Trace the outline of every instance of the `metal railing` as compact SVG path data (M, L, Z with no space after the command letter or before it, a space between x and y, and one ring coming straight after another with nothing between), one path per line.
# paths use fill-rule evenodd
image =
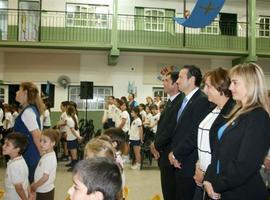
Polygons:
M172 49L186 48L195 49L216 49L228 51L235 50L246 51L247 47L247 24L244 22L231 23L218 21L214 21L211 25L201 29L185 28L174 22L173 18L163 17L155 17L128 15L118 15L118 23L117 27L118 35L118 44L119 48L134 48L159 49L157 48ZM18 10L2 9L0 12L0 40L7 41L26 42L26 41L43 43L70 44L81 44L94 46L103 45L111 46L112 16L111 14L48 11ZM258 23L257 40L258 45L257 49L270 50L268 26Z

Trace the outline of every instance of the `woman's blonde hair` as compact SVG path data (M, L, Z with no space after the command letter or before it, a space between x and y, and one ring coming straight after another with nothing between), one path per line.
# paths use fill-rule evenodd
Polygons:
M27 103L31 104L36 106L38 110L40 115L42 115L45 110L45 105L42 100L41 95L40 97L39 92L37 87L34 83L30 82L22 82L20 85L20 87L24 90L22 91L27 91Z
M111 143L108 141L104 140L104 138L93 138L86 144L84 152L84 158L87 159L94 157L106 157L108 158L115 159L115 150Z
M240 64L233 67L230 71L230 78L232 78L232 76L237 76L242 78L247 89L247 101L245 105L244 105L239 101L238 100L236 104L229 115L229 120L228 124L231 124L230 123L241 115L250 111L258 107L262 107L270 116L269 104L268 106L267 96L267 92L264 74L263 71L260 66L254 63L246 63L244 64Z

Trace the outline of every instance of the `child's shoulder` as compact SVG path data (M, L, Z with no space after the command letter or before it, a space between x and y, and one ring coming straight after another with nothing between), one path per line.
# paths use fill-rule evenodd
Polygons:
M17 170L15 169L19 169L23 168L28 166L27 165L23 157L21 156L18 157L11 160L9 160L7 167L11 169L13 170L11 171Z
M47 153L42 156L41 159L44 160L49 160L56 159L56 155L54 151Z

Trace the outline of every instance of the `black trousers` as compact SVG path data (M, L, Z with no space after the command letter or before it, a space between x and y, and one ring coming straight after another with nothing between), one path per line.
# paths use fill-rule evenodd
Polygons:
M170 163L168 159L168 152L165 151L160 153L159 165L161 177L161 185L162 189L163 197L164 200L177 200L176 197L176 191L175 174L175 169Z
M193 178L194 177L188 177L182 176L182 174L178 172L177 173L177 169L175 173L176 189L176 199L179 200L193 200L193 197L195 192L196 184Z
M46 193L38 193L37 191L36 195L37 193L36 200L54 200L54 189Z
M210 200L210 197L209 199L207 194L202 187L196 186L194 195L193 200Z

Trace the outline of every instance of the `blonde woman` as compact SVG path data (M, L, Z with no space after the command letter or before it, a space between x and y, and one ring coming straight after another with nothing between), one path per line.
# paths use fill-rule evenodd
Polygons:
M253 63L238 65L232 68L230 72L231 84L229 88L232 93L233 99L236 100L236 105L229 114L227 122L220 126L217 132L215 149L212 155L212 160L206 171L204 182L204 187L209 197L213 199L232 200L267 200L267 191L264 183L260 175L259 171L270 144L270 127L269 108L267 102L267 91L265 85L263 71L259 66Z

